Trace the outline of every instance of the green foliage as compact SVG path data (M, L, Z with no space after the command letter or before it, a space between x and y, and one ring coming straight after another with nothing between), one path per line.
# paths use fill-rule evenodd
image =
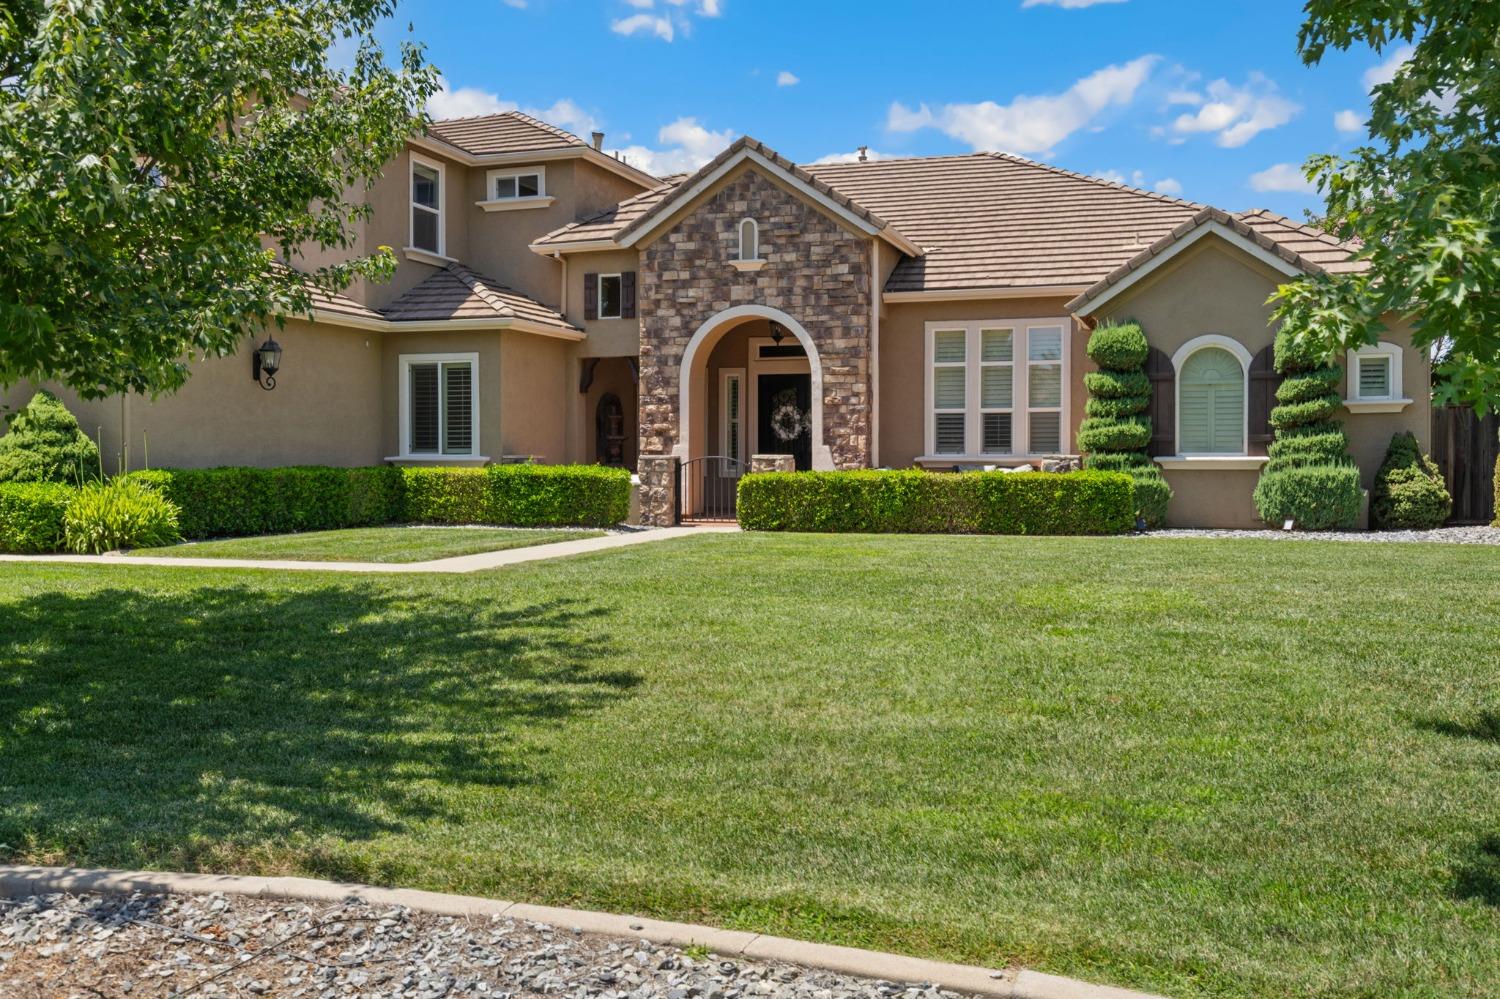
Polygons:
M412 522L437 523L487 523L511 526L612 526L623 522L629 514L630 478L627 471L599 466L556 466L522 464L492 466L480 469L460 468L403 468L407 498L401 519Z
M140 479L121 475L106 482L89 483L79 490L69 504L64 518L65 544L68 550L84 554L100 554L121 549L159 547L180 540L177 507L159 491Z
M77 493L74 488L59 483L43 482L0 482L0 551L23 553L54 552L62 548L65 537L64 520L69 504Z
M404 501L398 520L414 523L453 524L480 524L488 522L488 478L485 468L416 466L400 469L404 485Z
M1390 529L1432 529L1442 526L1452 512L1452 501L1441 472L1432 459L1422 453L1415 437L1409 432L1394 435L1383 462L1375 478L1371 501L1371 516L1375 527Z
M1084 384L1091 397L1100 398L1145 397L1149 399L1151 388L1149 377L1142 371L1118 372L1101 370L1084 374Z
M415 112L437 88L436 72L410 43L388 61L375 38L380 25L395 12L395 0L194 0L119 0L50 4L32 0L0 6L0 232L9 258L0 273L0 384L24 378L57 378L89 399L127 391L160 393L182 385L191 356L229 354L276 316L311 313L312 286L272 261L267 245L289 261L299 246L334 251L310 278L322 291L338 290L357 278L384 279L395 269L389 247L362 257L357 227L369 214L365 193L422 123ZM349 68L335 68L332 53L347 53Z
M1159 469L1146 454L1152 433L1151 419L1145 415L1151 403L1150 381L1143 368L1149 352L1148 339L1138 323L1119 325L1101 325L1092 332L1086 350L1102 370L1085 375L1085 385L1091 395L1086 405L1086 418L1080 425L1077 444L1085 453L1084 468L1102 471L1120 471L1131 475L1134 485L1136 515L1150 527L1163 524L1172 493Z
M1390 315L1412 318L1417 348L1442 347L1448 354L1434 383L1441 402L1471 402L1482 413L1500 399L1500 300L1493 292L1500 284L1500 157L1497 152L1496 113L1500 100L1500 4L1455 0L1309 0L1298 43L1305 63L1318 64L1327 51L1372 48L1388 57L1402 46L1411 49L1390 80L1372 88L1367 142L1345 156L1321 155L1308 160L1306 173L1325 193L1327 226L1340 238L1359 241L1367 269L1357 273L1310 275L1279 288L1275 313L1291 336L1338 351L1376 343Z
M401 469L384 466L351 469L316 466L295 466L279 468L226 467L206 469L162 469L131 473L131 477L151 484L180 507L180 526L184 537L196 538L292 532L385 524L399 519L403 502Z
M1130 530L1136 517L1131 478L1123 474L1091 471L1064 473L931 473L915 470L887 471L862 470L833 472L756 473L741 478L736 505L741 526L748 530L862 533L1028 534L1032 535L1113 534Z
M1291 519L1299 529L1316 531L1354 528L1357 524L1363 500L1359 469L1352 465L1314 465L1284 468L1261 476L1254 493L1254 501L1262 519L1274 525Z
M0 437L0 482L53 482L74 484L97 477L99 472L99 453L97 445L81 429L76 419L54 395L43 390L37 392L26 406L11 417L7 433Z
M1276 436L1268 450L1270 458L1255 488L1254 501L1260 517L1276 527L1290 519L1299 530L1347 529L1356 526L1363 501L1360 473L1347 452L1347 437L1334 415L1342 404L1338 394L1329 390L1342 378L1342 368L1328 362L1327 350L1315 341L1300 339L1282 330L1275 340L1275 368L1286 377L1276 393L1279 403L1268 416Z
M1129 323L1118 325L1105 324L1096 328L1091 335L1086 347L1087 354L1102 370L1129 371L1140 369L1145 363L1149 352L1149 343L1139 324Z

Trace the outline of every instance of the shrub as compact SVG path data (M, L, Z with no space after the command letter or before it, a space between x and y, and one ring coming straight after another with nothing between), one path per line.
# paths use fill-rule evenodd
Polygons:
M629 515L630 475L623 469L589 465L557 466L523 464L492 466L487 469L488 515L492 523L519 526L560 526L569 525L607 527L622 523Z
M1351 529L1356 526L1363 500L1359 469L1351 465L1317 465L1287 468L1277 472L1262 474L1254 493L1254 501L1262 519L1274 524L1292 520L1297 528L1307 530Z
M1298 339L1283 330L1276 337L1274 348L1276 368L1285 378L1277 393L1278 404L1269 416L1276 437L1268 450L1270 459L1255 489L1254 500L1261 519L1276 526L1287 521L1304 530L1348 529L1356 526L1363 498L1359 471L1348 454L1346 435L1334 416L1342 402L1333 388L1342 377L1342 369L1329 361L1326 351L1305 339Z
M478 524L488 522L488 476L485 468L449 467L408 467L400 469L404 485L404 502L399 519L409 522L448 524Z
M741 526L749 530L868 533L1084 534L1122 533L1134 526L1135 508L1131 478L1122 474L1090 471L1066 473L931 473L915 470L754 473L739 480L737 507Z
M1086 404L1086 419L1081 423L1077 437L1079 448L1085 452L1084 468L1128 473L1134 481L1136 517L1153 527L1164 522L1172 491L1146 452L1153 431L1147 413L1151 400L1149 379L1143 367L1150 350L1144 331L1134 323L1121 325L1101 325L1091 333L1086 352L1102 369L1084 376L1091 397Z
M54 395L44 390L37 392L26 406L11 417L8 431L0 440L0 482L53 482L73 484L98 477L100 455L97 446L82 430L73 415Z
M0 482L0 551L23 553L53 552L61 549L65 539L65 516L70 502L77 493L73 487L51 482Z
M181 540L178 524L178 508L160 492L140 479L124 476L101 482L89 483L77 492L68 507L65 517L65 545L71 552L97 554L124 548L157 547Z
M349 469L314 466L271 468L230 467L203 469L162 469L131 473L131 477L153 485L181 509L180 527L184 536L198 538L379 525L401 519L402 481L400 470L389 466Z
M1452 512L1452 501L1441 472L1432 459L1422 453L1415 437L1409 432L1394 435L1382 464L1375 478L1371 504L1371 515L1375 526L1388 529L1430 529L1442 526Z

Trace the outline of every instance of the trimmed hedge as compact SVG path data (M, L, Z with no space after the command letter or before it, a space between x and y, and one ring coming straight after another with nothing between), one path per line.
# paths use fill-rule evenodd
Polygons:
M0 551L16 553L32 553L55 552L62 548L65 538L65 519L68 507L78 492L75 488L58 483L40 482L0 482Z
M1321 465L1287 468L1273 474L1263 474L1257 485L1254 498L1260 516L1269 523L1278 524L1291 519L1300 530L1347 530L1356 527L1363 500L1359 469L1352 465Z
M1151 388L1149 376L1143 371L1133 371L1127 372L1102 370L1084 374L1085 386L1091 397L1100 398L1145 397L1149 399Z
M1386 529L1433 529L1443 525L1452 512L1452 501L1441 472L1431 458L1423 454L1414 435L1408 432L1394 435L1382 464L1375 478L1371 504L1371 516L1375 527Z
M737 501L739 523L746 530L840 533L922 533L1060 535L1116 534L1131 530L1135 520L1135 502L1131 477L1113 472L1029 473L986 472L930 473L918 470L753 473L740 478Z
M157 469L130 474L160 491L180 509L180 529L185 537L199 538L347 528L399 522L499 524L509 526L612 526L627 519L631 482L627 471L599 466L504 465L482 468L381 466L354 468L311 466L268 468Z

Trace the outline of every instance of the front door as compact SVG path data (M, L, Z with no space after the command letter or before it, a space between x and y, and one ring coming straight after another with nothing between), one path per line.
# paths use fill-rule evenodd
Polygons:
M796 374L761 374L757 376L757 443L754 453L794 455L797 471L811 469L811 386L809 373Z

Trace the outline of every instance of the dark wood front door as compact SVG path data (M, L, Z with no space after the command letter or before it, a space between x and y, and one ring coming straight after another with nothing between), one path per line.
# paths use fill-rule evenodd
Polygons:
M793 454L798 471L811 469L811 393L810 374L762 374L757 377L757 453L774 454Z

